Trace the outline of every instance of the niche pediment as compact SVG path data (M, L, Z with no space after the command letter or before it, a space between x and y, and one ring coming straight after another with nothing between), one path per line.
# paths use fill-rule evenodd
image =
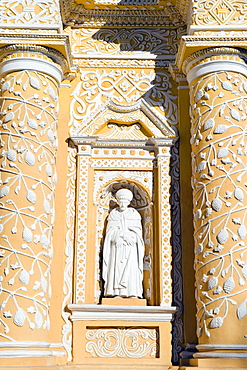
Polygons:
M83 121L81 125L75 130L71 136L79 138L82 137L84 138L93 136L103 140L148 140L149 138L168 139L176 140L176 133L168 124L152 111L142 98L138 102L130 106L124 106L118 105L111 101L104 104L87 119Z

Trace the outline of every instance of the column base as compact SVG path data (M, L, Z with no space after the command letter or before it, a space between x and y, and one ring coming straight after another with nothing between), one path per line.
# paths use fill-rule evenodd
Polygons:
M220 370L224 369L239 370L247 369L247 358L223 358L201 359L197 359L193 358L195 359L184 359L182 360L182 364L179 368L179 370L185 370L190 369L197 370L195 369L202 370Z

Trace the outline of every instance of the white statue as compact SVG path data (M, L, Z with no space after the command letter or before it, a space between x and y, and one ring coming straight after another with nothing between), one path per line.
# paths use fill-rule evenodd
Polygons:
M116 192L116 197L119 207L112 210L109 215L103 249L103 279L105 283L104 288L104 296L137 297L143 298L143 285L142 287L143 272L144 244L142 234L141 216L137 210L128 207L133 197L132 191L125 189L121 189Z

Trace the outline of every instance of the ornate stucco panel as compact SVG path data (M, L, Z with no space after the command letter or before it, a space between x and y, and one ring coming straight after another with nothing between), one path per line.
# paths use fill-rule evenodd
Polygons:
M42 29L55 29L57 30L61 28L61 20L59 4L59 0L48 0L44 1L40 0L1 0L1 12L0 27L7 28L29 28L33 29L37 28Z
M192 8L191 21L189 21L190 33L201 31L207 32L216 31L223 31L223 32L231 30L240 31L246 31L247 21L246 11L247 9L247 5L245 0L198 0L200 1L192 0Z
M172 83L170 74L165 70L158 70L156 73L151 69L142 70L129 68L120 70L116 69L95 69L97 70L87 69L81 70L80 76L80 80L72 93L70 122L69 123L71 135L76 130L83 125L87 125L87 119L99 109L102 105L107 103L110 99L114 103L129 106L143 99L146 106L164 122L167 122L168 126L175 126L177 123L177 113L176 96L173 91L174 87Z
M161 29L159 28L146 28L142 27L134 28L102 28L80 28L68 30L67 32L71 33L72 53L77 57L83 56L86 54L89 56L100 56L105 57L111 55L118 55L131 56L134 54L141 56L147 54L147 56L154 55L158 56L165 55L167 59L173 58L177 48L177 39L178 31L173 27Z

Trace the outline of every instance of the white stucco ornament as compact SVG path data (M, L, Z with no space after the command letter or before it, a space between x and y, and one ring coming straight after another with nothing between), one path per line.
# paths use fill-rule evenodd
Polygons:
M106 233L103 250L103 279L105 283L104 288L104 296L137 297L143 298L143 288L142 284L143 276L143 268L144 244L142 234L141 216L135 208L128 207L133 197L132 191L126 189L121 189L116 192L116 197L119 207L112 210L108 218Z

